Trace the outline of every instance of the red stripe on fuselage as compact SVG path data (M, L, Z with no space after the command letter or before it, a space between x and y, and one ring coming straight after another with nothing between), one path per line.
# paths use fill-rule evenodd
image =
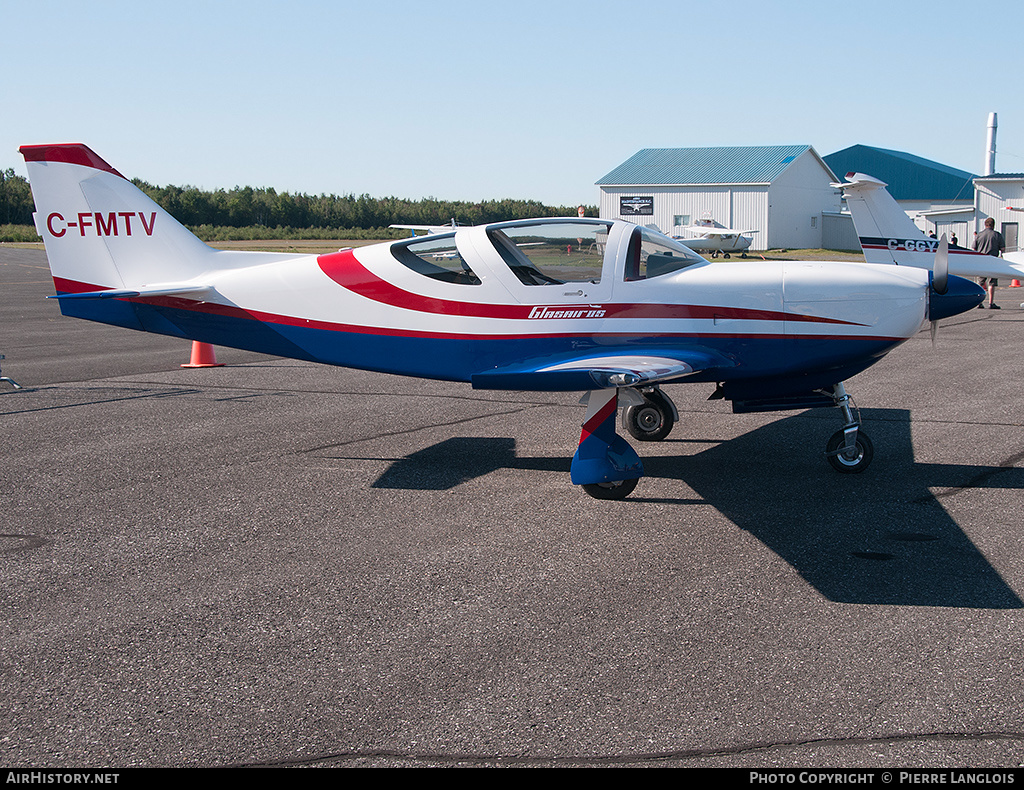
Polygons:
M888 336L809 334L797 334L741 332L660 332L614 331L588 332L583 331L495 333L460 333L358 325L297 317L246 309L235 306L168 296L119 297L117 300L204 314L258 321L269 324L327 331L384 336L437 339L456 339L477 338L483 340L509 340L578 337L583 338L599 337L605 340L632 339L656 340L671 338L686 340L706 338L727 339L758 339L763 340L788 338L811 339L851 339L875 341L899 341L907 339ZM109 287L54 277L54 286L58 294L116 290ZM827 323L844 323L831 321Z
M424 313L487 318L508 319L556 320L560 319L535 318L532 314L537 307L545 307L553 311L592 311L594 304L578 304L550 305L546 304L512 305L465 302L426 296L401 289L367 270L357 259L352 250L318 256L318 263L323 272L338 284L363 297L395 307ZM860 326L866 325L842 320L773 311L719 306L671 304L620 303L616 304L602 304L603 314L600 318L657 319L738 319L756 321L789 321Z
M449 300L415 294L397 287L370 272L356 258L351 250L318 256L318 263L322 271L335 282L354 293L377 302L421 312L467 317L477 317L511 319L526 319L533 306L486 304Z

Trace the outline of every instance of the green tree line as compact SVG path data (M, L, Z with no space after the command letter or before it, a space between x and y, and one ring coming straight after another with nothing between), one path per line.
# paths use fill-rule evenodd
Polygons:
M0 225L13 224L32 224L33 203L29 186L26 179L15 174L13 167L0 171Z
M528 217L576 216L577 206L547 206L537 201L516 199L488 200L479 202L438 200L433 197L415 200L394 197L376 198L366 195L312 195L278 192L272 188L236 187L232 189L203 190L192 186L156 186L137 179L132 182L179 221L192 228L242 228L305 230L354 230L367 231L386 228L393 224L420 225L443 225L453 221L466 226ZM8 169L0 172L0 225L31 225L34 208L27 180ZM596 216L596 207L587 207L588 216Z
M394 197L376 198L366 195L310 195L276 191L272 188L236 187L230 190L207 191L188 186L156 187L136 179L135 184L182 223L191 226L207 225L229 227L347 228L362 229L381 228L393 224L443 225L455 220L458 224L473 225L505 220L557 216L576 216L577 206L547 206L537 201L510 199L476 202L439 200L431 197L415 200Z

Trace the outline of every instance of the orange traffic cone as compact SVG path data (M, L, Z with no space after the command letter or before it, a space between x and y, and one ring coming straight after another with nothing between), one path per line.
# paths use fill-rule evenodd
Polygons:
M192 344L190 363L181 365L184 368L199 368L224 366L216 362L214 349L212 345L194 340Z
M1017 279L1012 279L1010 287L1021 287L1021 282Z

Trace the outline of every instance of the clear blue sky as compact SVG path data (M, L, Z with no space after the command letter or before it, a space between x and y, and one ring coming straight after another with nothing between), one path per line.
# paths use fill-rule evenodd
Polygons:
M643 147L810 144L823 156L857 143L901 150L974 173L983 170L986 117L999 113L997 170L1024 172L1024 107L1019 56L1024 4L998 1L982 4L983 18L967 2L860 0L856 3L746 0L736 2L524 0L500 4L456 0L367 2L192 0L109 1L0 0L0 168L26 174L18 149L21 144L83 141L125 175L158 184L194 185L208 189L263 185L281 191L468 200L530 198L557 205L596 204L595 181Z

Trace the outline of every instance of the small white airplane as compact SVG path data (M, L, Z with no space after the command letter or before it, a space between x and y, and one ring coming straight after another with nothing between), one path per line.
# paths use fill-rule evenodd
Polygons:
M683 232L672 236L691 249L700 253L710 252L712 257L716 257L720 254L729 259L733 253L740 253L744 257L752 242L751 234L756 233L756 230L739 230L703 225L676 226Z
M847 173L845 183L835 185L843 191L867 262L904 265L927 269L932 267L940 240L928 236L916 225L888 192L885 183L874 177L859 173ZM950 274L962 277L1008 278L1024 279L1024 252L1005 253L998 257L958 246L948 248L948 269Z
M478 389L584 392L587 406L578 446L570 467L570 480L598 499L627 497L644 473L640 457L615 430L619 403L627 432L642 441L663 440L679 415L660 385L683 382L718 385L712 397L731 400L735 413L838 406L844 423L826 444L827 461L839 472L861 472L874 453L843 384L930 323L975 307L985 296L975 283L946 275L940 254L933 273L907 267L821 262L713 263L663 234L620 220L561 218L499 222L317 255L220 251L204 244L95 153L81 144L22 146L36 206L35 225L43 240L63 315L211 344L357 369L467 383Z

